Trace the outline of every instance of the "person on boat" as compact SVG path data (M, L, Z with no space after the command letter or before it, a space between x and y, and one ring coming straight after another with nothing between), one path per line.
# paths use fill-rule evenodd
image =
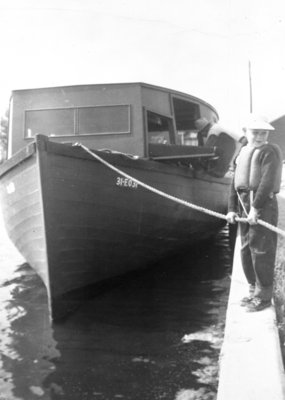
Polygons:
M226 129L216 122L212 122L208 121L205 117L204 117L197 119L195 122L195 126L197 130L198 146L202 146L204 145L209 147L213 147L215 146L217 142L219 137L222 133L226 133L232 136L232 134Z
M198 147L199 146L203 146L204 144L204 138L208 136L210 128L211 128L212 124L204 117L200 118L195 121L195 126L197 130Z
M245 128L245 133L248 143L242 147L235 161L235 169L229 195L229 205L227 219L228 223L234 223L237 216L245 217L248 222L240 222L241 250L241 259L244 273L249 285L249 295L241 299L241 305L247 307L247 312L259 311L271 306L277 240L277 234L271 230L258 223L258 218L276 227L278 220L278 208L276 196L280 189L282 165L282 156L280 148L274 144L269 144L267 140L270 132L274 131L274 127L264 118L251 114Z
M224 176L229 169L236 150L236 142L240 136L240 135L233 131L226 128L216 121L210 122L204 117L195 121L195 125L198 131L198 138L201 137L202 139L198 139L198 144L202 140L204 146L213 148L213 152L216 154L214 158L209 160L200 160L197 164L209 174L213 176L220 177Z

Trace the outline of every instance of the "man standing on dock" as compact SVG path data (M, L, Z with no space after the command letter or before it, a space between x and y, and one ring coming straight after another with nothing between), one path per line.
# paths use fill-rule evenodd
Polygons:
M235 173L230 190L227 219L229 223L235 223L237 215L248 220L240 223L241 247L241 259L244 272L249 285L249 295L241 300L241 305L246 306L248 311L259 311L270 306L273 293L273 285L276 249L277 245L277 234L258 223L258 218L276 227L278 220L278 208L276 196L280 189L282 165L282 155L279 146L267 143L269 132L274 130L273 126L269 124L265 118L258 117L251 114L245 128L247 143L241 150L236 159Z

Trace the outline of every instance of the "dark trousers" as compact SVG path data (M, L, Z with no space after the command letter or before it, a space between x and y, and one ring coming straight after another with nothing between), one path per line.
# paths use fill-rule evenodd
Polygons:
M255 286L254 295L259 297L264 300L268 300L272 298L275 261L277 242L277 234L259 224L255 225L250 225L247 223L240 223L241 243L241 257L243 269L247 280L249 284ZM278 206L276 197L274 194L273 198L268 198L260 212L259 218L275 226L277 225L278 219ZM242 193L241 198L248 213L250 208L250 193ZM246 217L245 213L242 209L241 216Z

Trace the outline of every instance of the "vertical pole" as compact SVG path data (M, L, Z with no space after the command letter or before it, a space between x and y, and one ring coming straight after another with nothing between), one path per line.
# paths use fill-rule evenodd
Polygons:
M253 110L252 97L252 86L251 71L251 64L250 59L248 64L249 76L249 82L250 98L250 112L251 114Z

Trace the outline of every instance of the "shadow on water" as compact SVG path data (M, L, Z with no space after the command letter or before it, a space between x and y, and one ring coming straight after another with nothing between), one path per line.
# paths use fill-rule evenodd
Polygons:
M0 288L1 301L1 353L0 400L19 399L31 400L36 399L52 400L63 399L69 400L114 399L147 400L165 399L170 400L214 399L216 394L219 354L223 337L224 322L230 279L231 256L226 233L224 230L216 240L191 248L187 254L169 259L151 269L124 277L97 296L88 299L68 318L59 323L50 324L47 303L46 290L37 276L26 263L16 269L9 280L4 282Z

